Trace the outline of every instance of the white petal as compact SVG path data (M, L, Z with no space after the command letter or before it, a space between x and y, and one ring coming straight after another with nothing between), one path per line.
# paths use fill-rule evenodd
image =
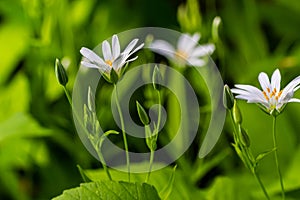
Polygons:
M99 69L99 66L91 63L87 61L81 61L81 65L82 65L89 68L94 68Z
M113 57L111 52L111 48L108 42L105 40L102 44L102 51L105 62L106 61L110 60L111 62L113 59Z
M292 98L291 94L292 96L294 92L295 91L297 90L294 90L299 88L298 86L300 83L300 76L297 77L290 82L282 91L282 93L279 99L279 101L284 99L291 98Z
M113 59L116 59L120 54L120 45L119 40L117 35L113 35L112 40L112 53Z
M294 98L291 99L287 102L295 102L300 103L300 99Z
M204 66L206 63L203 59L195 58L190 58L187 60L188 64L189 64L193 66L200 67Z
M120 57L121 58L121 62L120 60L119 63L123 63L123 64L133 61L137 59L137 55L135 58L128 60L127 59L133 54L139 50L144 46L144 43L143 43L140 45L131 52L125 53L124 52L120 54L120 55L117 59Z
M294 88L294 92L298 90L300 87L300 86L298 86Z
M138 41L138 39L135 39L131 41L127 46L123 52L123 54L129 54L137 43Z
M245 90L245 91L249 92L250 95L256 98L261 100L262 102L266 102L266 99L265 99L263 94L262 91L257 88L253 86L249 85L236 84L235 87L239 89ZM235 91L234 89L233 92Z
M281 77L279 69L276 69L272 75L271 79L272 91L275 87L278 93L280 91L280 87Z
M142 48L143 48L144 44L143 42L142 44L141 44L133 50L133 51L129 53L126 59L133 54Z
M98 63L102 63L103 61L95 52L87 48L83 47L82 47L80 51L81 54L87 59L92 62Z
M233 88L232 90L231 88L231 92L235 94L247 95L251 95L252 93L248 91L240 89Z
M267 91L267 87L270 91L272 89L271 86L269 79L269 78L266 73L262 72L261 72L258 77L258 79L262 89L264 90L262 91Z
M101 71L106 71L110 70L110 67L109 66L105 64L106 65L98 65L88 62L84 60L80 62L82 63L81 64L86 67L91 68L95 68L100 70Z
M126 64L128 62L131 62L137 59L139 57L137 56L128 60L126 60Z
M178 41L177 48L178 50L187 53L185 54L189 54L191 53L193 48L197 45L200 38L200 35L196 33L191 37L189 34L182 34L179 39Z
M260 102L260 99L253 97L249 95L245 95L239 94L240 95L236 95L236 98L245 100L253 102Z
M199 40L201 35L198 33L194 33L193 37L192 35L192 40L196 42L197 44Z
M193 51L190 56L193 57L200 57L210 55L214 52L215 48L216 47L212 44L208 44L204 45L200 45L196 47Z
M112 64L112 66L116 71L123 67L125 63L124 55L122 54L117 58L116 58Z
M173 46L169 43L163 40L156 40L150 44L149 47L152 51L167 57L169 58L173 58L175 53L175 50Z

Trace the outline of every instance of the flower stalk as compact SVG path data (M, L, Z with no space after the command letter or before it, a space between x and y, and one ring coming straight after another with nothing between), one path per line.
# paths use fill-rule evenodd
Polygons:
M224 86L223 99L224 106L230 113L231 119L233 126L234 130L233 135L234 139L234 143L232 144L236 152L244 164L251 172L257 181L267 200L271 200L264 185L257 171L258 161L259 163L260 159L264 157L268 153L262 154L261 154L256 158L255 159L250 148L250 140L248 135L246 131L243 129L242 124L242 114L239 108L235 99L234 99L232 94L227 85ZM260 156L259 160L257 158Z
M120 119L122 133L124 146L125 150L126 158L126 164L127 168L128 180L130 183L130 161L128 145L127 138L125 130L125 126L124 122L123 115L119 100L118 88L116 84L114 84L115 89L116 93L116 103Z
M276 167L278 175L280 181L281 191L282 199L284 200L285 198L285 194L284 185L281 172L279 164L277 148L277 144L276 127L276 116L273 116L273 123L272 130L274 150L274 154Z

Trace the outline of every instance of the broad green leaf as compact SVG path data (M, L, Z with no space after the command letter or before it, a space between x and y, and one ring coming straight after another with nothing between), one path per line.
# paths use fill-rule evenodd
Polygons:
M0 44L1 42L0 49L1 54L0 65L0 83L3 83L14 69L14 68L20 61L20 60L27 50L29 45L29 33L28 28L21 24L15 24L11 23L3 26L1 26L0 33Z
M173 188L173 184L175 179L175 174L177 166L176 165L173 169L173 172L170 178L168 183L165 188L161 191L160 192L160 196L165 200L169 198L167 197L169 197L171 193Z
M99 182L84 183L80 185L80 187L75 188L64 191L63 194L53 199L54 200L74 200L78 199L79 200L83 199L96 200L121 200L119 199L126 200L156 200L160 199L156 190L153 186L145 183L130 183L126 182L108 181L97 181Z
M46 145L43 141L30 139L25 139L16 138L12 139L8 139L4 141L0 142L0 158L1 162L0 167L0 185L6 192L8 194L16 199L27 199L28 194L24 193L24 192L20 186L21 181L20 176L16 169L26 170L35 168L42 168L50 164L50 160L49 153L48 149Z
M18 112L25 112L28 110L28 106L30 102L29 86L27 78L22 74L17 74L14 78L10 83L10 84L4 87L0 87L0 106L1 110L0 115L0 122L5 119L9 118L12 115ZM1 74L0 73L0 78L2 78Z
M2 122L0 122L0 143L5 140L9 138L14 138L19 137L17 138L26 137L41 137L48 136L51 134L50 130L43 128L32 118L28 115L23 113L18 113L13 116Z
M176 200L189 199L204 199L205 193L204 191L200 190L194 184L190 182L184 174L182 170L176 168L176 174L172 174L175 172L172 167L167 167L160 170L154 171L152 172L148 183L154 186L160 194L166 187L170 181L174 178L172 189L168 199ZM85 170L86 175L92 180L95 181L104 180L108 180L104 170ZM127 181L127 173L114 170L110 168L110 172L113 179ZM131 181L136 182L144 182L147 175L147 173L132 173L131 176ZM148 166L150 164L146 162L138 165L144 165ZM135 165L131 165L132 168L137 167L135 163ZM157 162L155 165L159 165Z

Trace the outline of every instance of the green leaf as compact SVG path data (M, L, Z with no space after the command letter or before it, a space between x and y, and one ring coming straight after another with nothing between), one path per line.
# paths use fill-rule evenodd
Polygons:
M205 191L201 190L189 181L188 182L184 171L177 167L176 171L176 175L174 174L174 180L171 193L168 199L172 200L193 199L205 199ZM151 172L151 177L148 183L154 186L160 194L170 182L170 178L174 172L174 169L169 166L162 169ZM88 177L94 181L108 180L105 171L102 169L98 169L96 170L85 170ZM110 169L110 174L111 172L112 177L117 177L118 180L126 181L128 177L127 178L127 173L120 171ZM131 182L144 182L147 173L131 173ZM131 166L132 172L135 169L139 170L149 166L149 162L142 163L132 163ZM162 163L153 163L153 169L158 168L156 167L160 168L165 165ZM126 169L126 166L123 168ZM162 198L164 197L160 195Z
M53 199L54 200L73 200L80 199L99 200L103 199L116 200L153 200L160 199L156 190L153 186L145 183L130 183L126 182L108 181L97 181L99 182L84 183L80 185L80 187L75 188L63 191L63 194Z
M0 65L0 82L1 84L6 81L6 80L13 71L18 63L26 53L28 49L30 43L29 42L30 31L29 30L25 23L19 22L15 23L11 23L1 24L0 35L0 44L1 42L0 50L1 54ZM13 14L16 15L16 12Z
M32 118L28 115L23 113L19 113L0 123L0 142L1 142L7 139L17 138L32 137L42 137L49 136L51 135L51 131L42 127Z
M263 152L257 155L256 159L255 160L256 164L257 163L265 157L277 149L275 148L272 149L264 152Z
M109 130L107 131L103 134L105 137L111 134L119 134L119 132L114 130Z
M177 165L173 168L173 172L168 182L168 183L162 191L160 191L160 196L163 197L164 200L165 200L166 198L167 200L170 195L173 189L173 185L175 178L175 174L177 166Z
M4 86L0 86L0 102L1 108L0 117L0 121L6 120L10 117L16 113L24 113L28 111L30 102L30 85L29 85L27 77L23 74L22 73L18 73L14 78L9 84L9 85ZM3 77L0 73L0 79L4 78Z
M187 5L180 5L178 9L177 16L179 23L183 31L188 32L192 32L199 31L200 28L201 30L202 24L202 20L201 13L199 13L200 8L197 0L188 0L186 4Z
M77 167L83 180L83 181L87 183L88 182L92 182L92 180L86 175L84 170L82 169L80 165L77 165Z

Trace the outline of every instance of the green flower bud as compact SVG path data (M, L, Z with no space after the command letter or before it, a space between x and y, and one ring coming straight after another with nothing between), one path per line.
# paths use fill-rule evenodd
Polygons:
M221 23L222 22L220 17L218 16L217 16L213 19L212 28L212 38L215 43L218 43L220 39L219 38L219 32L218 34L219 30L219 27Z
M88 94L87 103L89 110L95 112L95 100L92 90L91 92L91 88L89 85L88 90Z
M223 95L223 104L225 108L231 110L233 108L234 102L234 97L228 85L226 85L224 86Z
M150 122L149 118L145 110L140 104L137 100L136 103L136 104L139 117L141 121L144 125L148 125Z
M68 82L68 77L66 72L64 68L59 59L56 59L55 65L55 69L56 77L60 85L61 84L62 86L66 86L66 85Z
M234 122L237 124L241 124L242 122L242 115L238 106L236 100L234 100L234 103L232 111L233 115Z
M244 146L249 147L250 145L250 140L248 135L245 129L241 127L240 136L241 142Z
M156 65L153 72L152 80L153 86L155 90L159 90L161 89L161 85L160 85L162 81L162 76L160 72L158 67L156 66L158 65Z

